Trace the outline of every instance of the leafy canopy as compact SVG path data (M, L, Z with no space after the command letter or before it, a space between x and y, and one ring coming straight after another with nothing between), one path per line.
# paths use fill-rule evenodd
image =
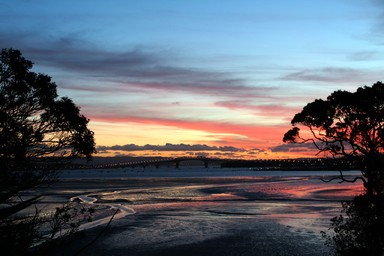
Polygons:
M21 192L55 180L57 167L62 161L78 157L85 157L90 158L95 151L94 133L86 127L89 120L81 114L79 108L67 97L58 98L57 87L49 76L30 71L32 67L32 62L23 58L19 50L9 49L2 49L0 53L0 247L7 253L21 255L32 245L45 239L40 234L40 227L47 221L47 216L42 216L37 208L35 215L26 215L19 212L36 203L40 196L33 196L24 200ZM72 223L72 215L78 214L72 206L55 211L61 214L52 221L63 221L51 234L57 234L57 230Z
M378 82L371 87L358 88L356 92L340 91L335 91L325 100L318 99L306 105L301 112L295 115L291 122L295 127L286 133L284 137L284 142L304 142L311 141L315 142L320 151L326 151L335 155L354 156L366 155L384 152L384 83ZM313 138L305 138L301 136L298 125L300 124L308 128Z
M35 73L30 71L32 67L32 62L23 58L19 50L7 49L2 49L0 57L0 158L3 163L11 161L39 160L44 156L51 156L70 157L81 156L90 157L95 151L93 132L87 129L88 119L80 114L79 108L67 97L58 98L56 86L49 76Z
M358 88L356 92L340 91L335 91L325 100L318 99L306 105L301 112L296 114L291 122L294 127L284 135L283 142L290 142L301 143L312 141L316 146L320 152L329 153L334 156L341 156L348 157L357 161L361 166L364 177L364 184L369 193L384 193L384 177L381 169L384 163L384 84L381 82L377 82L370 87L366 86ZM307 128L302 132L301 127Z

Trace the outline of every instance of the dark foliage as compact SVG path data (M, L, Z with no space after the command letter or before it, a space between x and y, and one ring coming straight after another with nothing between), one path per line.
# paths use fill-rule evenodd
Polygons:
M342 214L332 219L330 229L334 231L333 235L324 235L327 239L327 243L333 246L335 255L383 255L384 249L384 120L384 85L381 81L369 86L358 88L356 92L338 91L333 92L326 100L319 99L306 105L301 112L295 115L291 122L294 127L285 134L283 140L285 142L301 143L312 141L320 152L329 153L334 157L343 157L355 163L362 170L362 175L348 181L340 171L339 182L350 182L363 181L365 191L364 195L357 196L351 201L342 203L343 209ZM301 132L299 125L306 128L310 132L305 133ZM309 137L303 137L302 134L309 134Z
M338 91L333 92L326 100L319 99L305 106L301 112L296 114L291 122L294 127L286 133L283 139L284 142L290 142L301 143L311 141L315 144L319 151L329 153L333 156L342 156L351 159L360 165L365 180L364 184L369 194L384 193L384 179L382 169L384 161L384 83L378 82L371 87L366 87L358 88L356 92ZM308 128L311 137L302 137L299 125Z
M59 167L62 161L67 161L75 157L85 157L90 158L95 151L93 132L87 128L88 120L85 116L81 115L78 107L68 97L58 98L56 85L49 76L30 71L33 65L31 61L25 59L18 50L10 49L3 49L0 54L0 189L0 220L1 246L21 250L26 249L38 239L37 229L41 224L42 220L37 209L34 214L24 215L16 214L37 202L39 196L23 200L19 192L54 181Z
M380 256L383 254L384 244L384 199L382 195L374 196L363 194L354 198L353 200L342 203L343 208L342 215L334 217L331 221L331 228L335 233L331 236L324 233L322 234L327 240L327 244L333 246L335 255L343 255L347 256L361 255Z

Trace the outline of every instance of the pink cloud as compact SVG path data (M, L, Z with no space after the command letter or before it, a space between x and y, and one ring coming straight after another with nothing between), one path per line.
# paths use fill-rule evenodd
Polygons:
M276 105L278 104L258 105L253 105L249 103L242 101L221 101L214 103L218 106L224 107L230 109L240 109L249 110L257 112L257 115L262 116L270 116L275 117L282 116L293 117L295 113L299 112L300 108L296 107L285 106L282 104Z
M234 98L260 99L275 99L271 95L273 91L277 91L277 88L269 87L257 87L242 85L241 81L225 79L221 80L213 81L202 81L188 82L182 81L170 82L166 81L154 82L141 82L119 81L112 81L104 82L103 86L91 85L93 86L83 85L60 85L61 88L74 91L83 91L108 93L109 92L113 94L117 92L123 93L133 93L131 92L146 93L150 94L162 92L167 93L182 93L183 95L188 94L207 95L222 96Z

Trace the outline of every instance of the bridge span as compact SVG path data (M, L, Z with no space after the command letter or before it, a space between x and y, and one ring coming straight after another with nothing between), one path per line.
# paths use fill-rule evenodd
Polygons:
M215 164L220 166L227 160L215 158L190 157L179 157L177 158L167 158L151 159L135 161L116 163L100 164L92 165L89 167L96 169L120 168L135 167L141 167L146 168L144 167L155 166L157 169L161 166L165 166L179 168L182 162L194 162L201 161L205 168L207 168L211 165Z
M95 164L91 163L85 164L69 165L65 168L72 169L105 169L135 167L145 168L150 166L158 168L162 166L179 168L182 166L197 166L197 162L201 162L205 168L216 166L224 168L235 168L242 167L253 168L261 170L298 170L302 169L309 170L338 170L342 169L344 170L356 168L356 164L341 158L340 159L324 158L296 159L264 159L250 160L228 159L197 157L179 157L175 158L156 158L132 160L127 162L107 163L103 163Z

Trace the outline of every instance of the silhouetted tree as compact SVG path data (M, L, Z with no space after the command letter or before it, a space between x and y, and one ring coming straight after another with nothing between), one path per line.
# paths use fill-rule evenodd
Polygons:
M356 92L335 91L325 100L318 99L306 105L301 112L295 115L291 122L294 127L285 134L283 140L285 142L303 143L312 141L320 152L330 153L334 157L342 156L358 164L363 174L348 181L341 172L338 178L343 182L355 182L362 179L366 191L350 201L342 202L343 214L331 219L331 230L335 231L332 235L323 234L327 239L327 243L334 246L335 255L383 255L384 249L384 127L384 83L378 82L369 87L358 88ZM308 128L301 132L299 126Z
M18 196L20 192L54 180L58 163L77 157L85 157L90 158L95 151L93 132L87 128L88 120L85 116L81 115L78 107L68 97L58 98L56 85L49 76L29 71L32 67L32 62L23 58L19 50L9 49L2 49L0 56L0 187L0 230L1 248L17 248L19 252L29 247L39 237L37 228L42 221L37 212L31 216L21 216L16 213L36 203L38 197L22 200Z
M285 134L283 141L301 143L312 141L316 146L320 152L326 152L336 156L343 156L356 162L361 166L363 177L357 177L363 181L368 194L380 194L384 192L384 172L381 170L384 165L384 83L378 82L371 87L358 88L356 92L340 91L335 91L325 100L318 99L306 105L301 112L296 114L291 122L294 127ZM298 125L308 128L305 132L302 133ZM342 181L348 181L341 176Z

